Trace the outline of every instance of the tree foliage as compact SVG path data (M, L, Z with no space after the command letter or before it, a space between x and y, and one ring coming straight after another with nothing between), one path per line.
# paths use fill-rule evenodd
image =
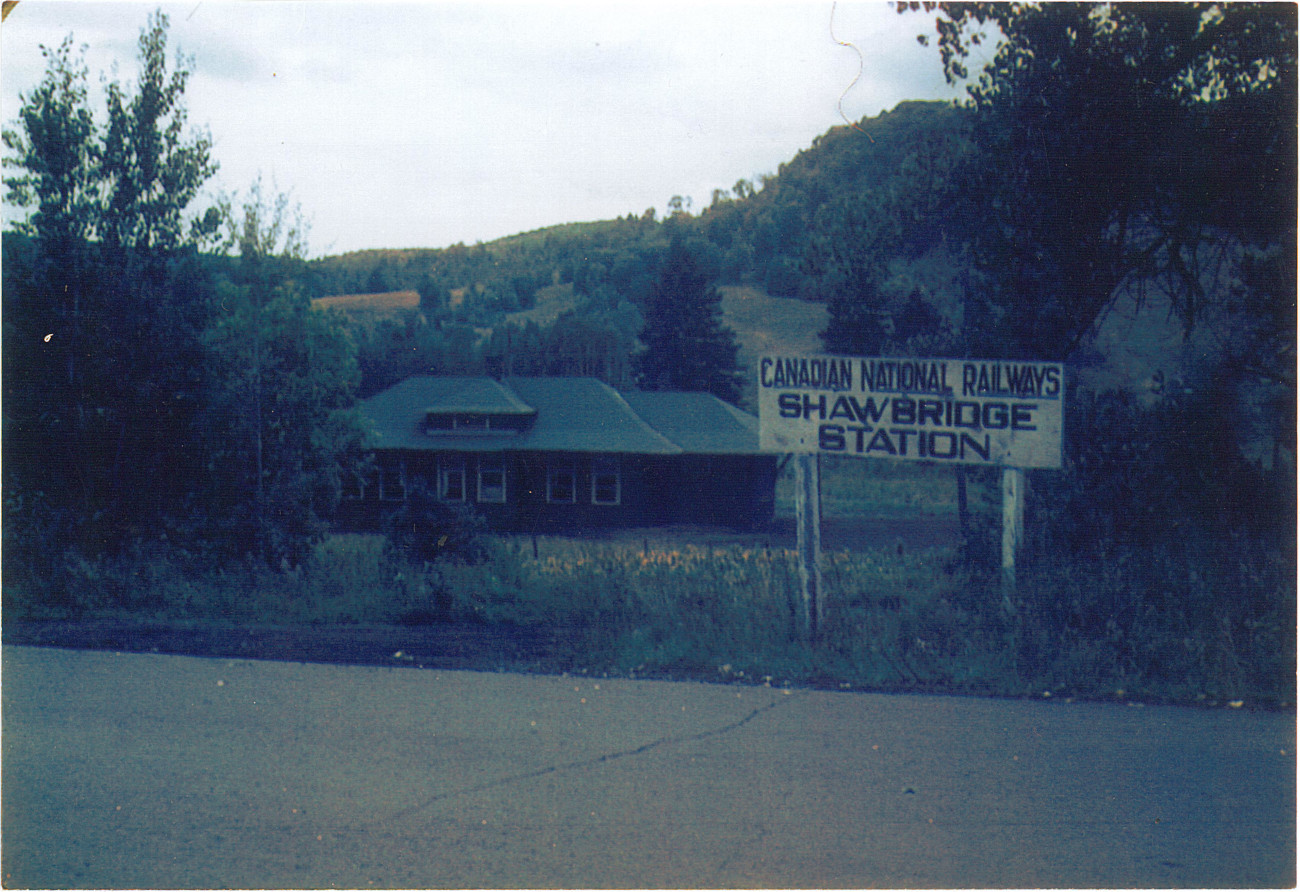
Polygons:
M239 212L228 219L228 229L239 250L238 261L217 286L217 313L203 340L207 351L208 388L203 424L212 487L207 491L207 513L221 540L238 553L257 555L271 563L299 564L310 545L325 533L339 492L341 471L358 460L362 433L352 409L358 377L354 343L330 316L312 310L308 296L285 273L286 266L302 259L304 225L285 194L266 200L257 182Z
M932 266L935 257L960 245L962 233L953 216L956 174L968 154L969 117L938 105L910 110L887 130L887 157L875 159L876 177L869 183L826 199L816 212L809 235L804 267L827 302L829 324L822 337L826 349L831 353L866 355L908 352L921 345L946 354L958 349L947 319L934 305L953 298L930 293L907 273L912 266ZM859 133L844 137L872 142Z
M729 402L736 402L740 392L739 370L736 360L737 349L733 333L722 325L719 293L682 239L675 239L671 244L658 279L654 284L645 310L645 328L640 336L645 348L638 361L639 381L644 388L655 390L705 391Z
M101 128L87 104L86 69L69 38L55 51L46 50L47 68L43 81L22 103L17 127L3 132L16 173L6 178L10 201L33 211L21 228L32 236L33 264L5 276L6 484L40 496L73 518L88 549L109 547L176 508L195 469L191 423L199 401L200 334L206 321L205 278L192 228L182 224L197 187L214 172L205 137L187 133L181 97L185 78L183 62L169 78L166 72L166 16L152 16L139 41L141 80L137 89L109 84L109 125Z
M107 85L108 125L103 137L100 177L106 194L100 235L108 249L137 248L144 252L174 249L215 228L216 218L208 215L197 221L186 220L185 211L218 167L210 158L211 139L205 134L187 132L187 112L183 99L192 61L178 55L174 68L169 73L166 66L167 16L156 11L139 37L140 74L133 93L115 81Z
M167 17L157 12L140 34L138 81L106 84L107 114L102 124L89 109L85 67L70 38L46 53L46 77L21 103L19 119L5 132L8 198L30 214L4 241L5 547L54 587L71 554L93 560L160 536L192 547L296 561L324 525L342 462L357 448L358 432L349 415L356 370L353 344L327 316L314 312L296 280L305 269L303 228L283 198L264 200L259 183L239 215L225 201L195 217L191 206L216 168L208 136L188 128L184 97L190 62L167 63ZM237 261L206 252L238 249Z
M953 172L948 197L964 262L962 340L971 353L1008 358L1076 360L1119 300L1161 309L1180 323L1189 355L1181 386L1144 393L1071 390L1064 471L1036 484L1029 613L1044 620L1036 659L1070 637L1136 639L1152 615L1177 615L1189 628L1188 643L1211 629L1230 638L1293 625L1294 607L1294 466L1278 454L1295 443L1296 6L1279 4L905 3L899 9L933 13L945 71L952 82L966 77L974 46L997 46L991 62L969 85L970 152ZM1253 416L1262 416L1274 447L1270 472L1256 452L1247 459ZM1168 656L1132 652L1128 669Z
M17 205L34 209L29 219L15 224L16 231L40 236L47 251L65 257L73 250L82 247L94 233L99 199L98 181L94 171L99 153L98 136L92 113L87 104L87 69L84 62L84 48L75 57L71 35L56 49L40 48L48 64L41 84L29 94L20 96L22 106L17 129L4 129L2 142L13 154L11 164L21 172L4 177L10 200Z
M1198 324L1214 295L1210 257L1278 246L1295 248L1296 9L1287 4L1081 4L915 3L900 5L935 12L940 48L949 80L964 78L971 46L988 41L987 29L1000 39L994 59L969 88L975 151L959 183L977 290L995 312L983 346L1008 355L1063 358L1084 339L1124 285L1164 298L1189 330Z

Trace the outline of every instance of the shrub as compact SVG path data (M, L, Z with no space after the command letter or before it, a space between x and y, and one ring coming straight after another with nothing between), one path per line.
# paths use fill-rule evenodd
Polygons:
M389 519L385 532L389 546L394 554L414 563L431 563L443 561L478 563L487 557L486 535L487 527L482 516L461 504L441 502L426 485L418 484L411 488L404 503Z
M1244 461L1212 395L1178 396L1146 409L1125 393L1088 394L1076 394L1067 421L1067 461L1063 472L1034 477L1026 528L1031 534L1024 556L1020 598L1024 612L1017 642L1018 672L1030 682L1067 676L1086 689L1179 689L1212 696L1293 697L1295 649L1294 517L1289 486Z

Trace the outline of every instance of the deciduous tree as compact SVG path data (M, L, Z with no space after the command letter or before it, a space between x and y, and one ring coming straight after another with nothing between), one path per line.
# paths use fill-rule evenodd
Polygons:
M974 284L997 311L997 326L987 333L988 347L1007 354L1062 358L1081 341L1126 285L1166 300L1188 329L1195 328L1213 295L1212 259L1276 247L1294 256L1296 208L1296 7L1292 4L909 3L899 7L934 11L940 49L949 80L964 78L972 45L1000 40L993 61L970 86L975 154L962 179L966 231L977 273ZM1269 364L1294 384L1294 315L1287 360Z
M279 273L280 262L301 258L304 247L302 217L283 194L274 200L264 199L259 182L228 224L240 255L229 279L218 286L219 312L204 338L208 353L208 398L204 421L208 444L209 516L215 529L235 550L263 558L272 564L299 562L314 541L325 533L340 490L340 479L360 453L361 431L352 407L359 376L354 343L329 315L312 309L307 295Z
M86 70L70 39L47 55L47 72L40 86L23 100L17 126L3 135L19 174L5 178L11 201L33 211L23 227L34 236L36 259L25 281L6 277L6 379L6 389L22 396L6 406L6 480L45 497L74 517L90 550L127 540L179 508L194 472L191 422L199 400L200 333L206 322L207 284L196 246L215 221L211 214L194 223L187 216L188 207L214 168L206 136L187 132L183 96L187 74L185 59L168 75L166 60L166 16L152 15L139 41L140 78L136 87L108 84L108 125L99 127L87 104Z

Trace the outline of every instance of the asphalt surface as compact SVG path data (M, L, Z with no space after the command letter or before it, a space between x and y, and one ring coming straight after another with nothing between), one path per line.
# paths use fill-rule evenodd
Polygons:
M840 693L753 687L326 665L4 646L1 810L3 886L11 888L846 887L1294 887L1296 880L1296 715L1289 713Z

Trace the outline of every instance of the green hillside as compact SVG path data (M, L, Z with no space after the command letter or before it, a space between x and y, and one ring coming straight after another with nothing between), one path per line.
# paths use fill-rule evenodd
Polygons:
M834 271L817 262L818 243L831 240L847 206L870 204L922 158L959 153L963 113L946 103L907 102L879 116L828 131L771 175L715 191L711 204L695 215L682 211L660 220L651 212L610 220L560 224L470 246L362 251L312 260L302 280L313 297L413 290L420 294L420 309L360 335L365 393L416 369L525 369L532 373L598 374L621 386L631 384L631 358L646 320L646 301L673 238L684 240L697 263L721 288L724 323L735 332L741 366L747 368L756 354L773 349L820 350L828 316L825 301ZM919 292L947 319L958 316L943 251L896 259L891 293L897 305Z
M745 372L743 395L744 402L751 407L756 405L755 395L756 385L755 371L757 358L767 353L799 354L821 352L821 333L826 325L826 309L824 305L791 298L775 297L751 286L722 286L722 310L725 323L735 334L739 348L738 359Z
M580 295L607 285L634 299L674 232L689 232L722 284L757 285L776 297L813 296L818 278L806 263L809 246L834 222L838 207L872 195L919 158L960 152L964 113L950 104L906 101L887 113L828 131L776 171L753 182L741 179L728 188L715 190L711 203L698 214L680 213L658 221L651 212L610 220L560 224L469 246L462 244L440 249L366 250L321 258L311 263L309 287L314 296L419 289L424 292L475 287L506 312L529 308L538 287L572 282Z
M853 339L823 342L839 296L852 295L871 278L880 352L947 353L992 350L968 339L967 330L988 323L989 308L970 304L970 290L979 280L961 246L961 197L954 198L947 186L969 153L970 110L933 102L906 102L873 118L828 130L770 175L715 191L707 208L656 220L652 213L599 221L563 223L470 246L362 251L313 260L303 278L313 296L415 290L422 296L420 309L362 336L363 393L392 381L399 371L524 369L531 373L597 374L622 387L632 383L631 358L646 320L646 299L672 237L682 237L721 289L724 324L735 333L746 381L755 356L766 351L846 351ZM1126 388L1148 403L1163 390L1161 381L1186 378L1194 365L1223 348L1203 325L1194 344L1185 340L1183 323L1166 302L1139 299L1147 290L1141 281L1126 286L1115 306L1063 356L1078 372L1078 382L1094 389ZM891 228L907 230L907 237L874 244L872 233ZM1223 320L1229 333L1239 323Z

